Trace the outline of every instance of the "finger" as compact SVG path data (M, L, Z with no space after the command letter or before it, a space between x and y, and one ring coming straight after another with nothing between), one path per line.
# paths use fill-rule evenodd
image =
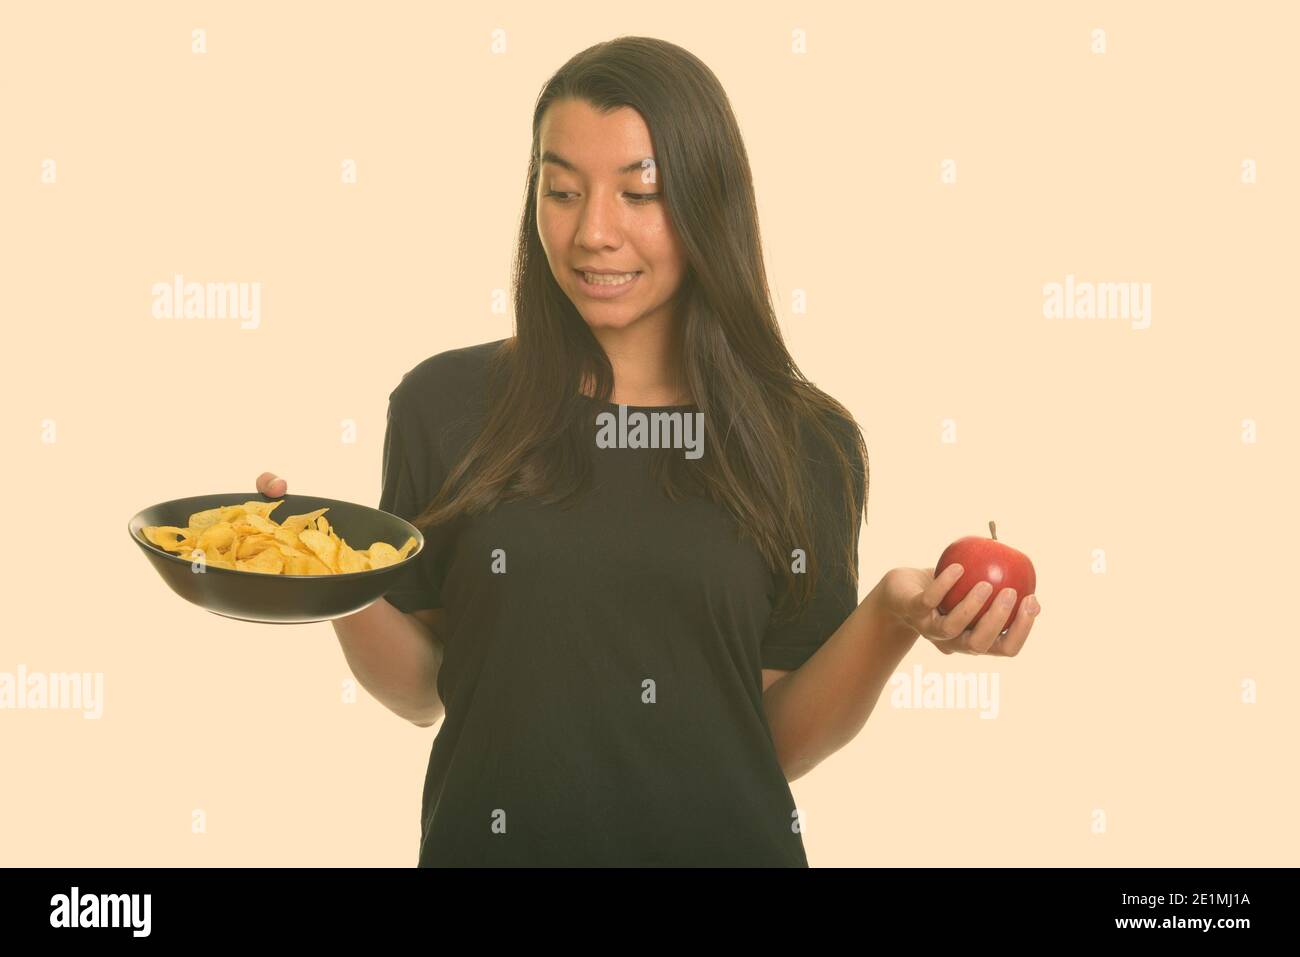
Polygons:
M990 582L982 581L968 591L959 603L940 621L940 633L947 638L953 639L961 637L968 628L969 624L986 604L993 588Z
M919 601L920 605L918 617L923 617L936 610L943 599L952 588L961 578L964 573L964 568L960 565L955 563L950 565L922 591ZM933 575L933 568L927 570Z
M269 472L265 472L257 478L256 486L259 492L268 497L282 497L287 490L287 481Z
M978 655L984 653L972 647L972 640L974 633L971 629L967 629L955 638L951 639L932 639L934 644L943 654L950 655L956 653Z
M1006 588L1001 590L993 604L983 616L974 629L970 641L971 649L978 654L987 654L1009 621L1016 599L1015 589Z
M1004 635L1000 635L990 653L993 654L1014 657L1020 652L1028 638L1036 617L1030 609L1037 601L1031 596L1026 596L1019 609L1014 622L1011 627Z

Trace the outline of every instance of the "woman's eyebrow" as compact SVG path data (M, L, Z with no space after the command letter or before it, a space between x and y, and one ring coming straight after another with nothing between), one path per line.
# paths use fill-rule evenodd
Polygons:
M543 152L541 159L542 164L552 163L575 173L580 172L572 162L549 150ZM626 164L615 171L616 175L621 175L638 171L648 166L653 167L655 163L654 157L648 157Z

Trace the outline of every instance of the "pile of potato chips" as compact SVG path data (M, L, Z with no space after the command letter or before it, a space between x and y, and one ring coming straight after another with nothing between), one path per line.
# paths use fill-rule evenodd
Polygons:
M389 566L405 559L418 542L413 536L399 549L380 540L365 550L353 550L330 526L324 516L328 508L286 518L280 525L268 516L281 502L248 501L240 505L223 506L191 514L187 529L173 526L147 526L141 532L154 545L187 560L196 560L200 549L205 565L255 573L293 575L320 575L357 572Z

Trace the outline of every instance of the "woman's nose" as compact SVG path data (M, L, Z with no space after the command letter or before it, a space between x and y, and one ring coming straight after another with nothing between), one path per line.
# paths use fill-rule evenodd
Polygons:
M596 194L586 201L580 214L577 239L579 244L593 248L617 244L619 238L618 211L616 205L616 197L605 194Z

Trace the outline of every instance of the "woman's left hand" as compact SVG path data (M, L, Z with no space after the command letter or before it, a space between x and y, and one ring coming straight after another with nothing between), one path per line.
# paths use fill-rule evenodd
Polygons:
M961 577L963 570L955 564L947 567L937 579L933 569L894 568L887 573L881 583L885 604L894 617L922 636L930 640L945 654L960 653L1014 657L1020 652L1028 637L1039 608L1035 596L1025 596L1014 622L1007 620L1015 600L1013 589L1005 589L972 630L966 626L987 600L989 592L981 590L981 585L992 589L986 581L971 589L958 605L945 615L938 611L939 603Z

